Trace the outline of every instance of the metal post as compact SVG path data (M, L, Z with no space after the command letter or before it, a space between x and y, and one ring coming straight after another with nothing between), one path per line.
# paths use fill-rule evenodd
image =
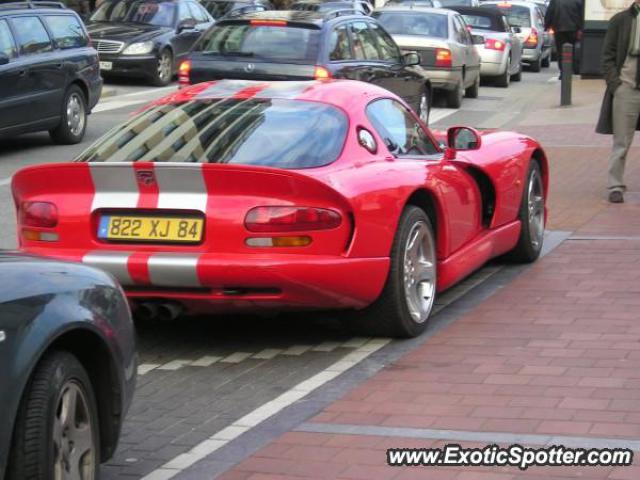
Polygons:
M565 43L562 47L561 57L562 65L561 90L561 105L564 106L571 105L572 101L572 88L573 66L573 44Z

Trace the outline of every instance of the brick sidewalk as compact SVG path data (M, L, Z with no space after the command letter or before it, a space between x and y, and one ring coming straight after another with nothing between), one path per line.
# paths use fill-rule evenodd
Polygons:
M640 479L640 467L536 467L523 472L513 468L482 467L472 468L386 467L386 449L390 447L428 447L460 442L464 446L519 443L538 446L553 443L598 446L622 443L640 451L640 214L640 195L630 194L626 205L605 206L567 241L481 305L310 419L219 477L225 480L312 479L454 479L458 480L571 479Z

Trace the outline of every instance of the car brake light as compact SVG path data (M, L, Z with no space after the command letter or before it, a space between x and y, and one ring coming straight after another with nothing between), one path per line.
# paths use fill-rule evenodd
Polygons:
M316 80L322 80L331 79L332 75L330 71L326 68L322 66L315 66L314 71L314 75L313 75Z
M180 86L185 86L190 85L190 75L192 64L191 60L185 60L180 64L179 68L178 77Z
M552 35L556 33L555 32L553 28L550 28L546 31L548 31L548 33Z
M20 209L19 220L22 226L51 228L56 226L58 222L58 213L57 208L53 203L47 202L23 202Z
M342 219L340 214L332 210L322 208L308 207L270 206L264 206L251 209L247 214L245 218L245 227L252 232L289 232L332 229L340 226Z
M533 46L533 47L537 46L538 42L538 33L537 29L533 28L532 28L530 33L525 42L526 47L527 46Z
M493 50L501 51L505 51L506 45L504 41L488 38L486 39L485 40L485 48Z
M287 26L287 21L283 20L252 20L249 22L251 26Z
M442 48L436 48L436 57L435 66L440 67L452 67L452 55L450 50Z

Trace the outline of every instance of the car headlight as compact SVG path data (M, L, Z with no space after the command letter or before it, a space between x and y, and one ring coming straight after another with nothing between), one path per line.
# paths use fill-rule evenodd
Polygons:
M134 43L128 46L123 52L123 54L128 55L149 54L153 49L153 41L148 41L146 42L140 42Z

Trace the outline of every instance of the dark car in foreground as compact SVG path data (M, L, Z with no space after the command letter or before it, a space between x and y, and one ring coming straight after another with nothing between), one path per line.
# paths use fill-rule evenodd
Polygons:
M91 45L86 31L79 16L73 11L53 2L20 2L0 5L0 138L38 131L49 131L52 141L62 144L75 144L81 141L86 130L87 116L99 100L102 86L98 64L98 55Z
M100 57L100 68L104 77L115 76L143 77L158 86L168 85L173 78L180 61L185 57L202 32L212 25L213 19L203 6L194 0L105 0L91 17L88 23L88 30Z
M378 85L400 96L416 110L423 121L427 123L431 101L431 83L419 66L420 58L414 51L403 55L389 34L372 18L350 11L336 11L325 13L306 11L270 11L250 13L222 20L204 34L195 46L189 58L180 67L179 79L182 86L218 79L268 80L304 80L336 78L358 80Z
M97 479L99 464L112 456L116 448L122 422L132 398L136 380L136 358L133 326L127 303L120 288L108 274L90 267L0 251L0 276L4 279L0 295L0 388L2 399L0 414L0 477L8 480L43 479ZM53 222L53 210L42 202L34 202L20 215L27 221L35 214L45 215Z

